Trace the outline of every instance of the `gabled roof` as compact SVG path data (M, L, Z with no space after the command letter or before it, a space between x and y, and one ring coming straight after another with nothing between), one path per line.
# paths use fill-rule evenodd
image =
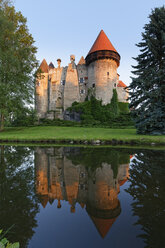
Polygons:
M106 35L103 30L101 30L98 36L88 54L88 55L94 52L102 50L108 50L112 51L117 52L116 50Z
M49 69L54 69L54 64L51 62L49 65Z
M83 56L82 56L78 64L78 65L82 65L85 64L85 60Z
M124 88L128 86L126 85L121 81L120 80L117 86L118 87L124 87Z
M48 73L49 67L45 59L44 58L39 68L41 69L42 73Z

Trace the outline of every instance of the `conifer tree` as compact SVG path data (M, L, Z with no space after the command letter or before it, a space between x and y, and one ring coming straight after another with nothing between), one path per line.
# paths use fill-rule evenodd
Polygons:
M150 20L149 23L144 26L144 31L142 34L142 41L137 45L140 49L140 54L135 58L137 65L132 67L134 68L133 74L136 76L132 78L132 81L129 87L130 93L130 108L134 118L136 127L137 129L137 133L146 134L165 134L165 7L163 7L154 9L149 17Z
M34 90L34 68L37 68L37 61L35 56L36 52L36 47L34 46L34 42L33 38L29 32L26 22L27 22L26 18L20 12L16 12L14 6L7 0L0 0L0 130L3 130L5 117L12 116L14 112L18 111L22 111L23 107L24 106L31 103Z

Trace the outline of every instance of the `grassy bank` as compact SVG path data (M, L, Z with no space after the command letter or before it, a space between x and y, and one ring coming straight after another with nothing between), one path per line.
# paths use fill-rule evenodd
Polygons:
M46 126L37 126L35 127L27 127L11 128L7 128L2 132L0 134L0 142L44 142L69 143L81 143L85 142L90 144L96 140L105 141L101 143L110 144L150 144L152 143L165 145L165 135L159 136L137 135L135 129L121 129L99 128L94 128L72 127L68 127Z

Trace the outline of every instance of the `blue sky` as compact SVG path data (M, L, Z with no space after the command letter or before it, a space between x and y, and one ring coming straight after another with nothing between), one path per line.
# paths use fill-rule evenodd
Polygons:
M132 68L130 67L135 63L132 57L136 57L139 51L135 44L141 41L141 33L145 24L149 22L148 17L154 7L160 7L165 4L165 0L113 0L86 0L82 1L70 0L48 0L14 0L13 2L17 10L21 11L24 16L27 17L29 30L36 42L36 46L38 47L37 59L41 62L44 57L48 63L52 61L56 67L56 58L61 58L62 62L62 66L66 66L70 61L70 55L75 54L77 63L82 55L85 57L93 44L100 30L103 29L118 52L121 56L121 63L118 72L121 78L128 86L131 81L130 77Z

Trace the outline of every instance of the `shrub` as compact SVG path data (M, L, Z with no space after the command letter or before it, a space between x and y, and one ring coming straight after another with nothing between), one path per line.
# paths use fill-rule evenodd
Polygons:
M2 228L0 231L0 247L3 248L19 248L20 247L18 241L17 243L13 243L13 244L8 241L7 238L3 237L7 234L8 231L3 234L2 232L3 232Z

